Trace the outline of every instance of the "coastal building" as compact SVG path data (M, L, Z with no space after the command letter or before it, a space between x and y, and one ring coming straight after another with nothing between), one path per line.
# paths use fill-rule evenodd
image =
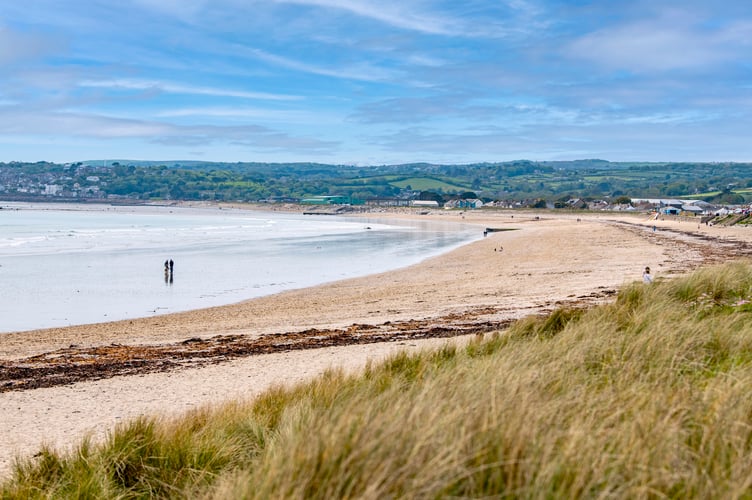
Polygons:
M351 199L346 196L316 196L300 200L300 204L311 205L322 205L345 204L352 204Z
M705 210L699 206L695 205L686 204L681 207L682 212L689 213L695 215L701 215L705 213Z
M459 208L476 209L481 208L484 204L482 200L478 199L457 199L453 200L449 200L444 204L444 208Z
M428 208L437 208L439 207L439 203L437 201L433 200L414 200L411 202L411 206L417 207Z
M634 198L630 201L636 206L640 205L645 206L651 206L656 208L667 207L672 207L680 209L685 205L692 205L697 203L701 200L691 200L669 199L636 198Z
M667 215L679 215L682 209L671 206L663 206L665 207L660 208L659 212L662 214Z
M393 197L391 198L373 198L366 200L365 204L371 206L383 206L392 207L405 206L409 206L412 200L401 198L397 198Z
M582 199L578 198L574 198L567 201L567 205L569 208L580 209L587 209L588 205L586 201Z

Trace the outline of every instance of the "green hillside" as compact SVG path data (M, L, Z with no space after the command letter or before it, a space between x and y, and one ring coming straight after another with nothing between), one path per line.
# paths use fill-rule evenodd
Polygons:
M637 198L675 198L681 196L706 199L711 202L741 204L752 200L752 163L652 163L610 162L603 160L581 160L562 162L536 162L524 160L505 162L456 165L439 165L425 163L365 166L298 163L149 162L123 160L83 162L62 165L47 162L27 163L0 163L0 199L44 201L119 200L135 201L168 200L236 201L257 202L297 201L314 196L341 196L362 201L382 198L414 199L426 192L424 197L446 201L470 191L486 201L499 200L529 201L542 199L552 202L574 198L594 199Z
M456 192L469 189L468 187L453 183L449 183L443 180L427 177L410 177L405 179L390 182L391 185L404 189L410 189L420 191L422 191Z

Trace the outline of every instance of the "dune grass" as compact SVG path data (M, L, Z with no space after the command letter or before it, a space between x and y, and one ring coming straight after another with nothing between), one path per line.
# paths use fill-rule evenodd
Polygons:
M626 285L613 303L584 311L561 309L546 317L530 317L517 322L510 329L460 348L449 346L417 354L399 354L354 376L332 371L304 385L270 390L255 400L198 410L172 421L140 419L114 430L105 444L82 443L74 454L63 456L45 449L33 460L17 464L13 478L0 487L2 498L441 498L448 497L541 498L608 497L737 498L752 495L752 264L739 262L704 269L674 280Z

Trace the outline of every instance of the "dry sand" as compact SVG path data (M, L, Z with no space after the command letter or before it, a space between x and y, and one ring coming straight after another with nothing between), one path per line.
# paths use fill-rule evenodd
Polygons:
M479 241L405 269L283 293L228 306L137 320L0 335L0 368L23 364L31 356L47 353L48 359L59 355L54 351L116 345L143 346L174 344L190 339L232 335L250 338L314 329L352 329L354 325L369 325L388 330L399 322L422 321L424 325L438 325L460 321L494 326L533 313L546 312L562 304L582 305L610 300L620 285L640 279L642 269L648 264L657 278L669 277L707 263L750 254L752 229L709 227L692 222L650 221L646 215L580 215L510 212L435 212L423 215L414 212L377 214L386 217L420 217L478 223ZM190 408L240 397L251 397L273 385L305 381L331 367L353 371L402 349L415 349L468 339L463 336L452 339L403 340L239 357L220 362L92 380L43 388L0 392L0 477L7 475L14 455L30 456L43 444L66 450L87 434L99 440L117 423L139 415L172 415ZM514 229L481 236L485 227Z

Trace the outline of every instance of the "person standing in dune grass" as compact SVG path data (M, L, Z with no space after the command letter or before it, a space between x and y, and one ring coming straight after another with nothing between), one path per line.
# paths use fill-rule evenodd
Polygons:
M650 271L650 267L646 267L644 271L642 276L643 278L643 283L649 284L653 282L653 278Z

